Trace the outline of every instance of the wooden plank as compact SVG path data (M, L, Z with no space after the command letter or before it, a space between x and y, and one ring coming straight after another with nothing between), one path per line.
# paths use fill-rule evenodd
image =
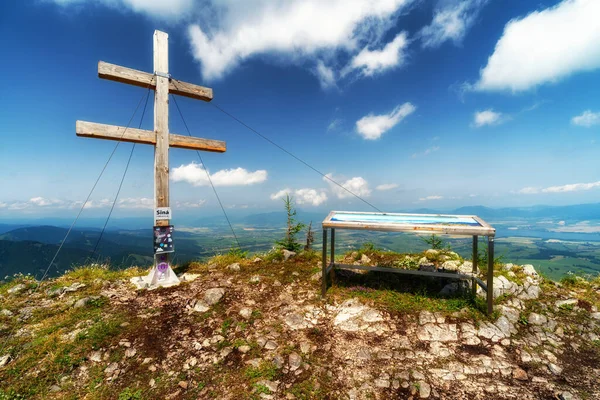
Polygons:
M156 145L156 135L153 131L129 128L125 132L125 127L95 123L84 121L76 121L76 132L77 136L84 137L111 140L117 140L134 143ZM186 136L171 133L169 137L169 143L170 147L194 150L217 152L221 153L226 151L226 143L222 141Z
M98 75L100 78L133 85L145 88L149 87L155 91L156 85L155 77L153 74L120 66L102 61L98 62ZM200 100L209 101L213 100L213 90L209 88L181 81L172 78L169 84L169 93Z
M169 82L167 78L157 75L156 82L154 108L154 129L156 133L155 158L154 163L155 193L155 208L162 207L169 207L169 160L168 156L169 146L169 132L168 119L169 107L168 109ZM168 34L160 31L154 31L154 70L159 73L168 74L169 69L168 58ZM159 220L154 223L159 226L167 226L171 222L168 220Z

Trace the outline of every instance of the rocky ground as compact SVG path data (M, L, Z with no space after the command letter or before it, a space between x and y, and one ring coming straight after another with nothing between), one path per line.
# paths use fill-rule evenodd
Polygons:
M179 269L184 283L174 288L135 291L128 278L144 273L140 270L112 271L101 266L81 268L39 285L28 277L16 277L0 286L0 399L294 399L600 399L600 279L589 281L572 276L559 283L543 280L532 266L497 264L495 274L495 314L486 317L483 300L468 297L469 282L453 282L376 273L358 274L340 272L326 299L320 298L320 265L316 253L289 254L271 253L252 260L220 255L206 264L193 263ZM469 272L473 265L449 251L430 250L420 255L402 255L366 249L343 256L346 263L378 264L404 268L437 269Z

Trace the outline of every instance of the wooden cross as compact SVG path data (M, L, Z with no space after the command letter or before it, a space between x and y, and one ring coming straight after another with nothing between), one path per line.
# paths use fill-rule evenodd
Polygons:
M152 74L99 61L98 66L98 76L101 78L155 90L154 107L154 131L145 130L81 121L76 121L76 132L77 136L155 145L154 179L155 183L155 208L162 207L169 207L169 169L168 152L170 147L217 152L226 152L226 142L186 136L169 133L169 93L209 102L213 99L212 89L172 79L169 74L168 65L168 33L155 30L154 35L153 57L154 61L154 73ZM148 277L151 284L165 286L156 280L161 280L157 273L157 262L169 262L168 253L155 257L155 267ZM169 266L167 272L161 276L167 282L178 283L179 281ZM170 220L157 220L155 211L155 226L169 226Z

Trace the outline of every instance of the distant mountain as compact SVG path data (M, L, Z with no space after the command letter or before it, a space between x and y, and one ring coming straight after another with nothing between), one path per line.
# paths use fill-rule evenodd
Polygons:
M0 280L6 276L18 273L31 274L40 279L58 249L58 245L47 244L31 241L16 241L0 240ZM81 249L64 247L61 251L53 264L49 270L49 275L54 276L59 275L74 265L81 265L81 261L85 260L91 256L91 252Z

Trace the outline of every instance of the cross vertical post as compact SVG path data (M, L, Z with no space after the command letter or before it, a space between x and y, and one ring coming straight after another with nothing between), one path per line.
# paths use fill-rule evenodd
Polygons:
M168 48L168 34L157 30L153 34L153 63L156 82L154 105L154 129L156 136L156 142L154 156L154 170L155 210L161 207L169 207L169 77ZM154 255L154 267L148 277L150 285L170 286L181 283L170 266L169 253ZM170 226L170 219L157 219L156 212L154 218L154 226Z

